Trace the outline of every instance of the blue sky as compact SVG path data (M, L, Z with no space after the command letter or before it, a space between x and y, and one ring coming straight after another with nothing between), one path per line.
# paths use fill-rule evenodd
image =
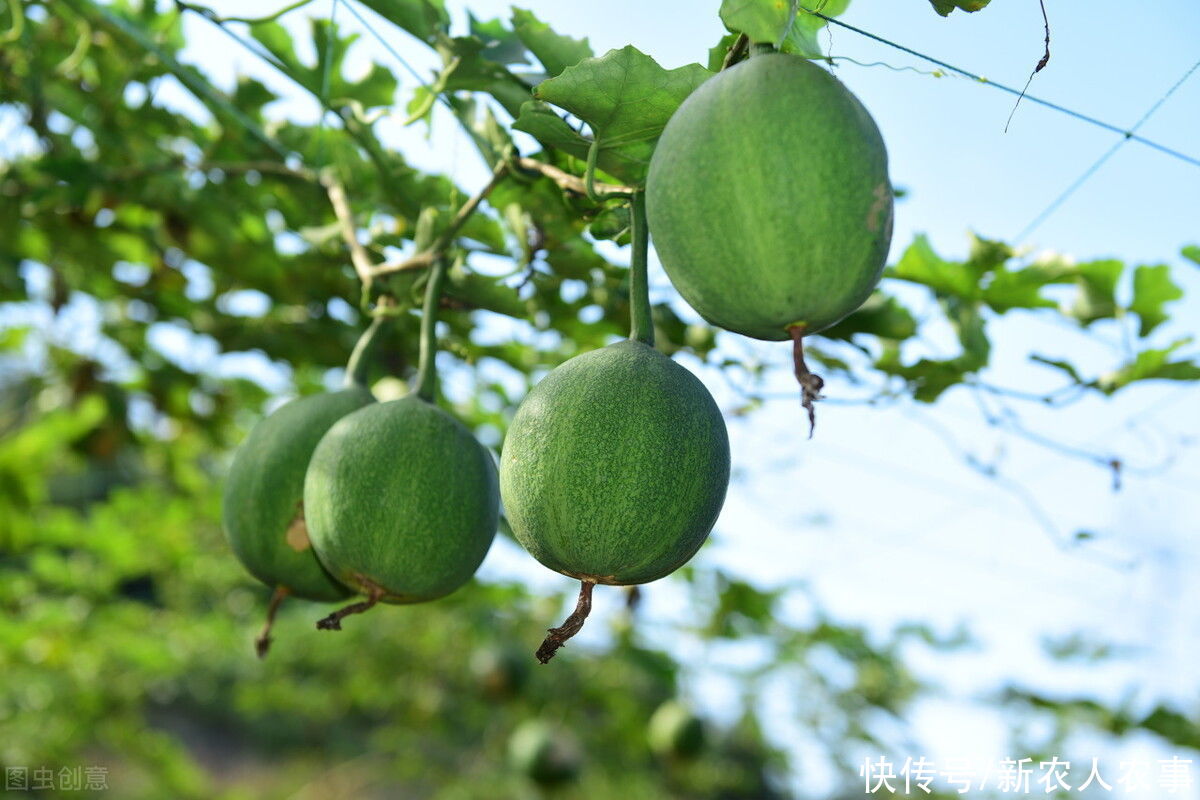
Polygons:
M773 402L747 419L730 419L736 479L712 543L699 558L768 585L805 581L833 616L884 631L907 619L929 620L946 630L964 621L984 640L984 648L951 658L912 654L925 672L943 683L942 697L920 707L913 721L927 756L1004 757L1001 724L969 702L975 694L1008 679L1064 692L1088 691L1145 704L1163 695L1195 706L1200 592L1191 576L1200 565L1199 414L1200 389L1158 384L1055 411L1020 406L1027 427L1069 445L1160 470L1127 476L1118 494L1103 469L989 428L972 393L956 390L932 408L904 402L888 409L825 403L815 438L809 442L786 367L787 349L727 336L721 346L779 364L771 379ZM1027 102L1004 133L1013 98L970 80L921 74L934 67L838 28L821 40L833 55L901 69L837 61L837 74L869 107L888 142L893 181L910 193L898 207L894 253L925 232L944 256L963 256L969 231L1010 241L1113 143L1116 136ZM1132 124L1200 58L1200 5L1193 0L1161 0L1143 14L1113 0L1050 0L1052 58L1029 92L1123 127ZM1188 292L1162 342L1199 332L1200 270L1177 257L1181 245L1200 242L1200 169L1129 142L1022 244L1086 259L1113 256L1135 263L1170 263ZM1042 52L1042 23L1036 0L997 0L982 13L938 18L923 0L856 0L844 20L1002 83L1022 86ZM722 33L715 2L619 0L588 4L530 0L524 4L561 33L588 37L597 53L631 43L669 67L702 60ZM1054 375L1027 362L1030 352L1067 356L1098 372L1117 365L1120 336L1113 330L1092 337L1035 315L1016 313L990 327L997 355L989 381L1034 392L1055 386ZM378 128L416 164L448 172L469 189L483 182L483 166L447 120L435 117L434 128L402 128L403 105L416 82L366 35L350 61L353 70L373 59L394 68L401 83L398 114L380 121ZM276 111L312 120L316 109L246 51L192 15L188 56L227 85L238 70L261 77L289 97ZM1200 77L1198 73L1178 89L1139 133L1200 157ZM1052 664L1041 655L1040 638L1078 631L1135 648L1135 654L1100 670ZM489 555L484 574L522 576L547 590L563 589L567 580L541 569L508 543ZM368 20L421 72L433 65L425 47L366 12ZM649 587L647 605L653 619L684 619L677 591L667 582ZM691 689L716 715L731 690L715 664ZM249 15L274 11L279 0L223 0L210 4L221 12ZM687 358L726 408L739 397L720 376ZM965 465L963 451L1000 463L1003 481L986 478ZM478 18L508 14L508 3L480 0L468 4ZM776 731L804 753L803 735L776 713ZM329 0L319 0L287 20L300 29L307 14L329 16ZM664 274L652 263L655 296L673 296ZM1064 544L1077 529L1097 536L1087 547ZM826 393L848 398L855 388L834 380ZM612 594L596 598L601 615L620 600ZM166 90L161 99L189 107L183 93ZM1122 753L1164 753L1141 741ZM359 25L342 7L338 20L352 29ZM470 389L450 376L448 393ZM799 602L789 605L799 620L809 611ZM593 625L584 638L602 636L604 625ZM461 26L463 3L449 2ZM932 348L949 346L935 331Z

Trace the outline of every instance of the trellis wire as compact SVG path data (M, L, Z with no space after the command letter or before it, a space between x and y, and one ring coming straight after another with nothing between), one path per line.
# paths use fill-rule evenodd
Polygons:
M888 46L980 83L996 88L1017 97L1021 96L1020 90L994 81L965 69L950 64L847 23L802 6L802 10L829 23L851 31L877 42ZM1200 168L1200 159L1181 152L1136 134L1135 129L1125 129L1058 104L1026 93L1024 100L1046 107L1122 136L1127 140L1132 140ZM1174 91L1174 87L1160 101L1150 113ZM1200 66L1200 61L1188 74Z
M1016 238L1015 244L1020 244L1038 228L1051 215L1060 207L1110 159L1132 136L1175 92L1183 84L1200 68L1200 60L1198 60L1152 105L1132 127L1127 135L1116 142L1091 165L1024 228Z

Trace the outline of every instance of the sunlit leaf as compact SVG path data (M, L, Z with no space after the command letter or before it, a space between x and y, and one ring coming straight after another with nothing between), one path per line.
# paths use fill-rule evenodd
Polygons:
M598 165L606 172L631 184L640 185L644 180L651 154L664 126L682 101L712 74L698 63L666 71L651 58L629 45L597 58L587 59L565 70L557 77L539 84L535 93L538 98L564 109L588 124L592 137L599 147ZM555 146L551 141L540 140L545 144Z

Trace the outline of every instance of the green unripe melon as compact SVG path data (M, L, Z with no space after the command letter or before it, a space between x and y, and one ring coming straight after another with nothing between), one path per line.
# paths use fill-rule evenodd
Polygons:
M273 587L284 587L293 595L312 600L331 601L347 597L351 592L326 572L313 553L301 504L306 470L318 442L333 424L348 414L375 401L366 387L352 387L337 392L314 395L291 401L256 425L237 451L224 486L223 519L225 532L236 556L256 578Z
M304 488L305 507L314 548L325 567L342 582L369 595L381 589L383 602L415 604L450 594L472 577L489 549L498 525L497 475L492 456L461 423L437 407L417 397L409 397L364 408L342 419L330 429L313 453Z
M526 396L512 422L501 457L501 492L508 520L518 541L546 567L587 582L618 585L639 584L659 579L685 564L701 546L717 519L728 485L730 463L728 438L722 415L704 385L687 370L641 341L625 341L575 357L551 372Z
M557 732L538 720L522 722L511 735L508 745L508 759L511 768L540 785L547 786L562 784L576 777L581 767L581 758L578 746L572 737L563 732Z
M529 660L527 655L510 647L497 645L480 648L473 654L470 663L470 670L483 692L490 697L497 699L505 699L517 695L527 683L529 676Z
M703 721L685 706L677 701L670 700L658 707L651 718L648 727L648 740L653 753L664 758L690 758L699 754L705 745L706 737Z
M647 210L649 226L661 263L680 294L708 321L726 329L764 340L787 340L790 326L802 324L804 333L815 333L842 319L864 302L881 277L892 234L893 192L888 177L886 148L877 127L861 103L832 75L805 59L785 54L762 54L722 72L694 90L670 119L654 152L647 177Z

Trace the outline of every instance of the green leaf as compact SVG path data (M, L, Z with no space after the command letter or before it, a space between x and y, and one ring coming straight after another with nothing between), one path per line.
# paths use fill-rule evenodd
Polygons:
M717 72L721 70L730 48L734 45L738 37L738 33L728 33L713 47L709 51L709 56L707 64L707 68L713 72Z
M986 334L986 326L978 304L951 299L946 301L947 315L954 326L964 353L955 360L965 373L976 371L986 366L990 355L990 342Z
M940 296L956 296L966 298L976 298L981 294L978 282L979 275L964 264L945 261L936 254L925 235L917 235L896 264L888 270L887 276L926 286Z
M356 33L345 37L338 36L336 28L332 28L327 20L315 18L312 22L313 49L317 55L316 65L311 67L303 63L296 54L290 33L281 24L273 22L256 25L251 28L251 34L273 55L295 80L319 98L323 90L327 91L326 100L339 104L355 101L367 108L393 105L397 82L390 71L374 63L366 76L357 82L348 81L343 74L343 66L347 52L358 37Z
M443 34L449 29L449 16L445 9L443 0L361 0L362 4L370 8L381 16L423 41L431 43L437 39L439 34Z
M1075 384L1083 384L1087 383L1073 364L1063 360L1053 359L1036 353L1029 356L1029 360L1055 369L1066 374Z
M727 29L746 34L752 42L772 45L787 53L794 53L806 58L820 58L824 56L816 34L826 25L825 20L803 10L801 6L809 6L813 10L830 17L840 15L848 7L850 0L809 0L805 2L778 0L723 0L719 14Z
M587 157L590 141L575 130L549 105L536 99L523 104L513 125L514 129L528 133L536 138L544 146L558 149L581 160Z
M944 391L962 382L965 372L955 360L943 360L921 359L911 365L904 365L900 358L900 348L894 344L888 344L875 363L876 367L887 374L894 375L904 379L911 389L915 400L927 403L935 402Z
M1178 339L1166 348L1145 350L1137 354L1134 360L1115 371L1102 376L1097 383L1101 391L1111 394L1137 381L1154 380L1192 381L1200 380L1200 364L1192 360L1172 361L1171 356L1179 349L1191 343L1192 337Z
M481 55L491 61L502 64L528 64L528 55L523 40L500 19L485 21L478 20L468 11L469 30L471 35L479 39L484 45Z
M1041 294L1041 290L1048 285L1067 283L1074 278L1074 270L1058 262L1034 263L1013 271L1000 267L993 273L983 290L982 299L992 310L1001 313L1018 308L1054 308L1057 304Z
M1139 336L1145 337L1155 328L1169 318L1163 308L1167 303L1184 297L1183 290L1170 279L1170 268L1166 265L1138 266L1134 273L1134 295L1129 310L1139 315L1140 321Z
M1085 326L1101 319L1114 318L1118 310L1116 299L1116 289L1125 265L1118 260L1100 260L1081 264L1077 267L1076 280L1079 290L1076 300L1069 313Z
M558 77L545 81L536 88L535 96L566 110L588 124L599 147L598 163L600 168L617 178L634 185L641 185L644 181L651 154L664 126L682 101L713 74L697 63L666 71L651 58L630 45L597 58L590 58L564 70ZM553 142L538 139L545 145L559 146Z
M908 339L916 334L917 324L911 312L894 297L875 291L860 308L838 323L822 331L820 335L830 339L841 340L849 340L856 334L869 334L883 339L898 340Z
M479 91L491 94L511 116L517 117L523 104L531 98L530 87L506 68L503 64L492 59L487 42L474 35L465 37L444 38L438 42L436 48L444 64L426 93L431 97L441 92L451 93L459 91ZM426 101L431 107L432 98Z
M539 20L532 12L514 7L512 21L514 32L544 67L549 77L555 77L567 68L593 56L593 52L587 39L579 40L555 33L549 25Z
M947 16L956 9L960 9L967 12L975 12L981 10L989 4L991 0L930 0L931 4L936 12L942 16Z
M1196 245L1189 245L1182 248L1181 253L1183 256L1198 265L1200 265L1200 246Z
M589 232L595 239L619 241L623 238L627 240L630 231L631 217L629 205L608 205L602 208L589 225Z

